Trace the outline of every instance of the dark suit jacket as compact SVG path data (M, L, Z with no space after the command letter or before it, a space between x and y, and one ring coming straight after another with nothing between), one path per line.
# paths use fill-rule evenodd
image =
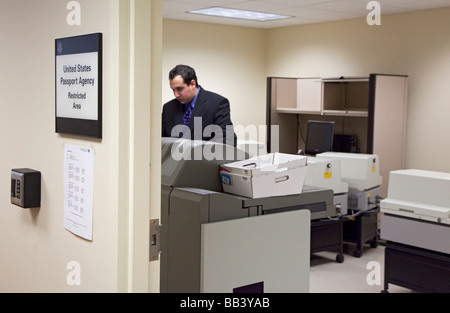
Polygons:
M200 88L195 105L194 109L192 113L189 125L190 138L193 140L203 140L207 141L213 139L217 141L236 146L237 142L230 116L230 105L228 100L222 96L212 92ZM184 128L184 134L180 133L182 130L184 110L185 105L180 103L178 100L174 99L163 105L162 120L162 137L175 137L180 138L182 137L189 138L187 128ZM221 135L214 132L209 134L209 128L205 133L205 128L210 125L217 125L222 130L223 138L217 137ZM172 134L173 128L178 125L180 125L176 132ZM229 125L228 130L229 134L227 136L227 125ZM196 117L201 117L201 122ZM215 128L216 126L211 127Z

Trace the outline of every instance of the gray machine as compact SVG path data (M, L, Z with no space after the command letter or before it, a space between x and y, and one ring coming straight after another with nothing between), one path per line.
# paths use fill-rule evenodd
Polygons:
M216 143L178 139L163 138L162 155L161 262L160 292L167 292L305 292L309 292L310 228L311 220L323 218L337 215L333 200L334 194L332 190L316 187L305 186L301 194L253 199L223 192L219 173L221 164L246 158L245 153L232 147ZM213 153L217 158L210 158Z
M349 210L366 211L376 208L381 196L382 177L379 173L380 169L380 163L379 156L375 154L345 153L340 152L326 152L315 155L317 159L334 160L340 160L342 181L348 183L348 203L347 205Z
M421 248L427 249L450 255L450 192L450 174L437 172L412 169L398 170L390 172L388 191L388 197L381 201L381 212L383 212L381 223L381 235L383 239Z
M446 173L411 169L391 171L389 176L388 197L381 201L381 238L386 240L384 289L387 293L389 283L398 285L421 292L429 292L450 293L450 285L450 173Z

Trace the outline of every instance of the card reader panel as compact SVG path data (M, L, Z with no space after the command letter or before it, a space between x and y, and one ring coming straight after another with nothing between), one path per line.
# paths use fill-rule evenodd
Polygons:
M41 173L31 169L24 168L20 169L13 169L11 172L11 203L23 208L27 208L40 207L41 195Z

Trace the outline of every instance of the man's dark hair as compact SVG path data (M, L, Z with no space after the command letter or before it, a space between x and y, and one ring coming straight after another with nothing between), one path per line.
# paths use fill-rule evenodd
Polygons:
M194 69L189 66L185 65L177 65L170 71L169 76L169 80L171 80L175 78L175 77L179 75L182 77L185 84L189 85L192 80L195 80L196 84L196 87L198 87L198 82L196 74Z

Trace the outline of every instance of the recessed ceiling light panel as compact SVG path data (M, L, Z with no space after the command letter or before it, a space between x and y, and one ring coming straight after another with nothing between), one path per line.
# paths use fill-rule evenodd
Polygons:
M219 7L209 7L211 8L200 9L198 10L188 11L188 13L199 14L222 17L241 19L251 20L258 21L269 21L273 20L291 18L291 16L273 14L261 12L242 10L234 9Z

